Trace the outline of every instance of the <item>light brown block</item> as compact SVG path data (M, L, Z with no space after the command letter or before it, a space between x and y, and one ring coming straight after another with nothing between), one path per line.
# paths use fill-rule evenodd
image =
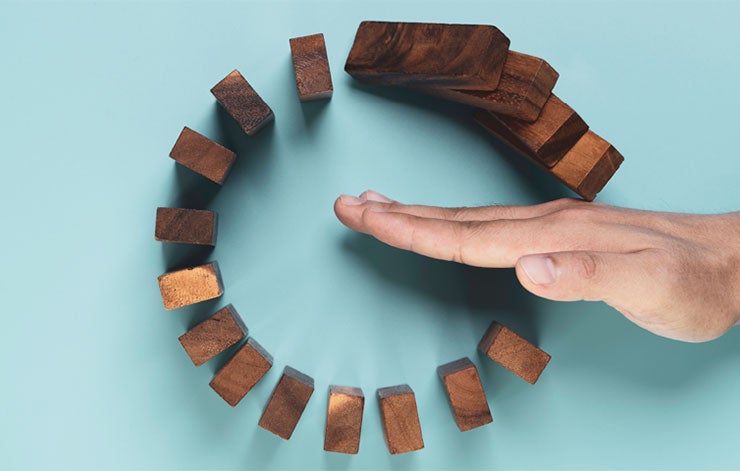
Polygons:
M217 215L214 211L176 208L170 208L158 207L156 215L155 240L165 242L215 246L217 234Z
M220 185L223 183L231 169L236 157L235 153L187 127L184 127L170 153L170 157L180 164Z
M490 358L531 384L535 383L550 360L551 356L512 331L506 327L494 321L490 325L479 344L478 349Z
M424 448L424 444L422 435L414 392L409 386L404 384L396 386L381 388L377 390L385 439L390 453L397 454L414 451Z
M237 405L246 394L262 379L272 366L273 358L257 341L250 337L228 362L219 370L210 383L211 388L215 390L227 403L233 407Z
M476 367L469 358L463 358L440 366L437 371L443 382L456 423L461 431L467 431L493 422L485 393Z
M323 33L289 39L299 99L303 102L331 98L333 91L333 87Z
M159 286L165 310L170 310L219 297L223 294L223 286L218 265L215 261L207 264L166 273L158 277Z
M248 335L248 329L233 306L229 304L207 319L201 322L180 337L179 340L188 355L196 366L201 365L238 342Z
M312 378L286 365L282 376L276 386L259 422L259 426L286 440L290 439L295 428L314 390L314 382Z
M234 70L226 77L212 88L211 92L227 113L235 120L246 134L252 136L275 118L271 109L262 99L241 74L238 70Z
M365 398L361 389L353 387L337 386L331 385L330 389L325 434L324 451L352 454L358 454L360 440Z

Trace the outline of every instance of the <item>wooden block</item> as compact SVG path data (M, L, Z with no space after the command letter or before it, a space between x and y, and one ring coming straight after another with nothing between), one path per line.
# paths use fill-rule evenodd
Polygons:
M478 349L490 358L528 382L534 384L550 360L551 356L504 326L494 321L489 327L478 345Z
M460 25L425 23L404 23L364 21L359 27L344 69L354 77L373 84L424 87L436 87L479 90L494 90L498 85L509 45L509 40L497 27L484 25Z
M333 91L333 87L323 33L289 39L299 99L303 102L331 98Z
M179 337L180 342L195 366L199 366L221 353L244 338L248 335L248 329L233 306L229 304Z
M331 385L330 389L325 434L324 451L352 454L358 454L360 440L365 398L361 389L353 387L337 386Z
M166 273L158 277L159 286L165 309L170 310L185 306L220 297L223 293L223 286L218 265L215 261L207 264Z
M222 184L230 171L236 157L235 153L187 127L184 127L170 153L170 157L180 164L218 184Z
M210 387L216 391L225 401L233 407L237 405L241 400L264 376L272 366L273 358L254 338L250 337L228 362L219 370L210 383Z
M377 389L385 440L390 453L395 454L410 452L425 448L422 435L414 392L407 384Z
M493 91L464 90L444 88L426 89L420 90L442 98L488 110L493 112L529 122L535 121L541 113L542 109L550 95L559 75L546 61L536 57L509 50L498 87Z
M312 378L286 365L282 376L276 386L259 422L259 426L286 440L290 438L314 390L314 382Z
M483 387L476 367L469 358L463 358L438 367L437 371L444 384L456 423L461 431L465 431L485 425L492 422L492 418Z
M235 119L244 132L248 135L252 136L268 123L274 119L274 115L271 109L262 99L241 74L238 70L234 70L210 90L219 103L231 117Z
M170 208L158 207L156 215L155 240L165 242L215 246L217 233L217 214L213 211L176 208Z

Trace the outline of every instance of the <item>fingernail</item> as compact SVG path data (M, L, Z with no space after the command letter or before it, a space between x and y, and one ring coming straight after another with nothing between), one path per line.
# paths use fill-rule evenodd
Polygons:
M552 284L556 281L554 265L550 257L543 255L529 255L521 258L520 265L523 270L533 283L539 285L548 285Z
M349 205L351 206L363 204L366 201L362 199L351 195L341 195L339 198L341 204L345 205Z
M365 199L377 202L386 203L392 203L393 200L375 191L368 189L360 196L364 196Z

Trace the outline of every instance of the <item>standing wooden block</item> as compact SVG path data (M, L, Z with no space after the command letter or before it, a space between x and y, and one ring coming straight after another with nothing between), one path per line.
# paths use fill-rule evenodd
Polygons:
M233 306L229 304L209 318L203 321L178 338L180 342L195 366L199 366L234 345L248 335L248 329Z
M290 438L314 390L314 382L312 378L286 365L282 376L276 386L259 422L259 426L286 440Z
M158 207L156 215L155 237L156 241L190 244L215 246L217 233L217 214L213 211L176 208L170 208Z
M550 360L551 356L504 326L494 321L491 324L478 345L478 349L490 358L528 382L534 384Z
M325 433L324 451L352 454L358 454L360 440L365 398L360 388L331 385L330 390Z
M463 358L438 367L438 373L444 384L456 423L461 431L465 431L485 425L492 422L492 418L483 387L476 367L469 358Z
M497 27L484 25L461 25L422 23L402 23L363 21L359 27L345 66L346 72L358 79L374 84L422 87L437 87L480 90L494 90L498 85L510 41Z
M377 389L385 440L390 453L395 454L410 452L425 448L422 435L414 392L407 384Z
M333 87L323 33L289 39L299 98L301 102L331 98L333 91Z
M248 135L252 136L268 123L274 119L273 111L261 98L241 74L238 70L234 70L210 90L219 103L231 117L235 119L244 132Z
M222 184L230 171L236 157L235 153L185 126L170 153L170 157L180 164L218 184Z
M223 286L218 265L215 261L207 264L166 273L158 277L159 286L165 309L170 310L219 297L223 294Z
M273 358L257 341L250 337L228 362L219 370L210 383L210 387L216 391L227 403L233 407L237 405L241 400L264 376L272 366Z

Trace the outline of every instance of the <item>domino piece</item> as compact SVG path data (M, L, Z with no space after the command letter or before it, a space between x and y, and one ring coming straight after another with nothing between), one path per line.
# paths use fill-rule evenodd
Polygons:
M165 242L215 246L217 233L217 215L214 211L176 208L170 208L158 207L156 215L155 240Z
M333 91L333 87L323 33L289 39L299 99L303 102L331 98Z
M243 398L264 376L272 366L273 358L257 341L250 337L234 355L217 373L209 384L230 406L235 407Z
M195 366L201 365L243 339L248 335L248 329L233 306L229 304L179 337L180 342Z
M239 125L247 135L252 136L268 123L274 119L274 115L271 109L262 99L241 74L238 70L234 70L210 90L219 103L232 118L236 120Z
M494 90L498 85L510 41L497 27L484 25L461 25L426 23L402 23L365 21L360 24L351 50L345 65L345 71L356 78L372 84L423 87L436 87L479 90Z
M236 157L235 153L187 127L184 127L169 155L174 160L180 164L218 184L222 185L232 167Z
M259 422L259 426L286 440L290 439L295 428L314 390L314 382L312 378L286 365L282 376L276 386L266 406Z
M456 423L461 431L467 431L487 424L492 422L492 418L483 387L476 367L470 359L466 357L443 365L438 367L437 371L443 382Z
M407 384L377 389L385 440L390 454L399 454L418 450L424 448L424 444L417 409L414 392Z
M551 356L512 331L506 327L494 321L490 325L479 344L478 349L487 356L531 384L535 383L550 360Z
M365 398L361 389L353 387L337 386L331 385L330 389L325 432L324 450L338 453L357 454L359 449Z
M223 285L218 264L214 261L207 264L166 273L158 277L159 288L165 309L170 310L212 299L220 297L223 293Z

